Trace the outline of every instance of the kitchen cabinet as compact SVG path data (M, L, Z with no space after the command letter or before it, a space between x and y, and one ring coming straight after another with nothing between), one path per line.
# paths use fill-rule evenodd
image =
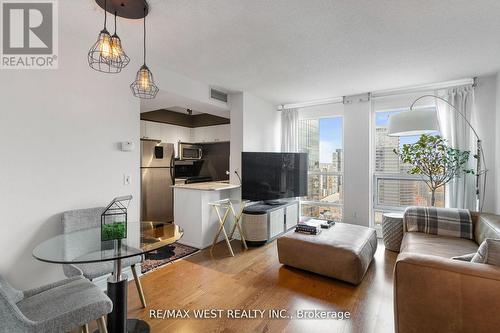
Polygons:
M162 130L162 126L163 124L155 122L145 121L141 121L141 138L150 139L161 140L162 134L161 135Z
M149 121L141 120L140 134L141 138L160 140L163 142L174 143L176 157L178 157L178 142L199 143L224 142L230 141L230 124L192 128Z
M224 125L216 125L212 126L198 127L193 129L193 142L197 143L212 142L219 142L230 141L230 124Z
M192 135L192 129L185 127L167 124L141 120L141 133L140 131L141 138L147 139L151 139L160 140L163 142L170 143L174 144L175 154L176 158L178 155L178 141L187 142L191 142L192 140L191 133Z

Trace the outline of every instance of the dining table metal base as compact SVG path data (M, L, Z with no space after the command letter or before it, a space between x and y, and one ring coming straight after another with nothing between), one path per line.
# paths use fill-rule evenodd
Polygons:
M136 319L127 319L127 302L128 280L128 276L122 272L122 265L121 260L116 260L113 274L107 279L107 294L113 303L113 311L107 315L107 329L109 333L150 333L150 328L148 323L142 320Z

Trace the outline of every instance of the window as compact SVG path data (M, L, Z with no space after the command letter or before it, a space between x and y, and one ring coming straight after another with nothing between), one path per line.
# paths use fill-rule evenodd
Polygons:
M343 193L343 118L339 116L336 117L329 117L299 120L299 151L308 153L309 160L308 171L308 196L301 199L301 215L323 219L331 219L342 220Z
M387 135L387 128L388 120L390 115L398 112L406 111L408 109L398 109L400 110L380 111L375 111L375 142L373 188L373 205L375 225L380 225L382 221L382 215L384 212L401 211L406 207L412 205L430 205L431 192L420 176L407 174L411 166L400 161L394 150L405 144L415 143L419 138L419 136L400 137L392 137ZM445 199L444 186L436 192L436 206L444 207L444 197Z

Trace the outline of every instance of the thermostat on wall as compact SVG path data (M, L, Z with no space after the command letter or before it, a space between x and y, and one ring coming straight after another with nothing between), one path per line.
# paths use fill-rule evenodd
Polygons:
M121 142L121 150L124 151L133 151L135 147L135 144L133 142L127 141L123 141L125 142Z

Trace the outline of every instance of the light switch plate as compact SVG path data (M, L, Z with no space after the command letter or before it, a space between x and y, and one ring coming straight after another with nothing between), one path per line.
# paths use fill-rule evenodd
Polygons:
M123 184L126 185L130 185L131 183L131 177L130 175L126 175L126 173L123 177Z

